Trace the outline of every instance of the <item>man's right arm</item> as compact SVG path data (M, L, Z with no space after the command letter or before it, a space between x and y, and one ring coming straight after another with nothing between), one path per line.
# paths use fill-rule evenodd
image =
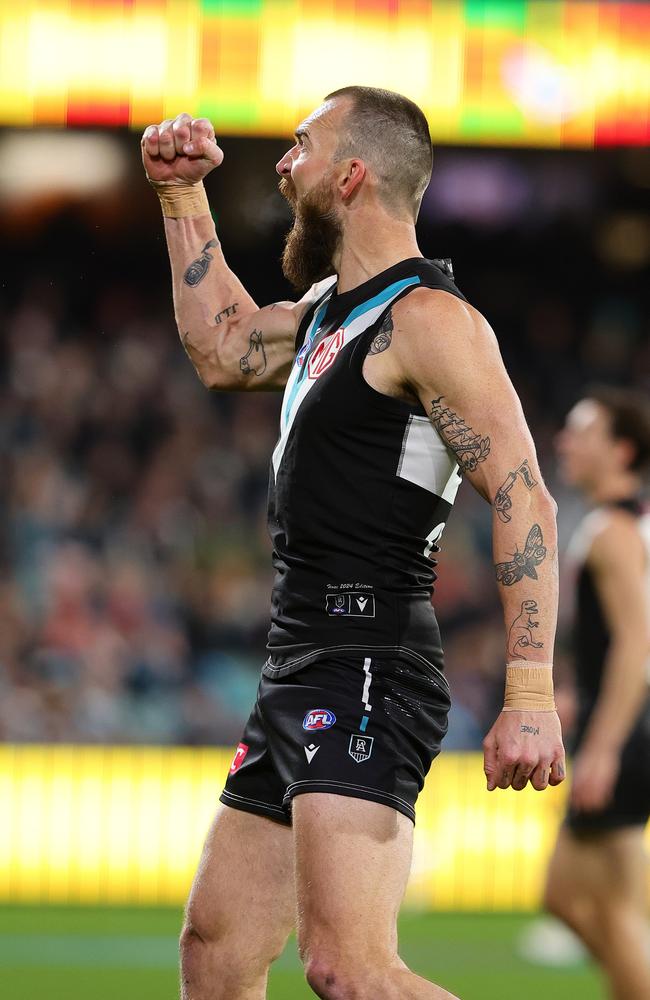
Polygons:
M175 316L182 343L204 385L212 389L229 390L281 389L286 382L293 362L297 328L305 311L321 290L316 285L299 303L281 302L260 309L225 261L202 185L202 179L224 159L216 141L210 121L181 116L146 129L142 139L142 155L147 177L160 198L171 265Z
M204 385L215 390L271 390L284 388L294 360L296 335L299 321L318 289L311 290L300 303L282 302L259 308L226 262L210 213L193 217L165 218L165 231L171 264L175 318L182 344Z

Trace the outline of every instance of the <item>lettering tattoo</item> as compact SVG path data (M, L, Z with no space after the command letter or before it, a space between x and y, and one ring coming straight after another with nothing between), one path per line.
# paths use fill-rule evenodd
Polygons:
M518 478L521 480L530 492L538 484L532 474L527 459L525 459L518 468L508 474L507 478L498 489L494 499L494 506L501 521L508 523L512 518L508 512L512 506L512 501L509 494Z
M263 375L267 367L267 360L263 340L263 335L261 330L254 329L251 334L249 340L249 350L240 360L240 368L243 374L248 375L252 374L259 376Z
M222 310L215 315L215 322L218 326L223 320L228 318L233 315L237 312L238 303L236 302Z
M457 414L442 403L444 396L431 401L432 408L429 415L436 429L448 447L454 452L460 468L464 473L475 471L479 464L485 460L490 452L490 440L488 436L482 437L478 434Z
M496 580L505 586L510 586L518 582L526 576L534 580L538 579L536 568L546 558L547 550L543 543L543 535L539 524L534 524L528 533L523 552L514 551L512 560L495 564Z
M510 626L508 635L507 650L509 658L513 660L517 659L528 660L526 653L529 649L543 648L544 643L535 641L533 637L533 630L539 628L539 623L534 616L539 614L537 602L528 598L522 602L520 612Z
M527 733L535 736L539 735L540 731L539 727L535 727L527 725L521 725L520 730L521 733Z
M381 353L390 347L394 326L392 318L392 311L389 310L382 323L377 334L376 334L368 351L368 356Z
M194 287L200 283L206 275L213 257L208 253L209 249L217 247L220 242L216 239L212 239L206 243L201 252L200 256L193 261L184 273L183 280L189 287Z

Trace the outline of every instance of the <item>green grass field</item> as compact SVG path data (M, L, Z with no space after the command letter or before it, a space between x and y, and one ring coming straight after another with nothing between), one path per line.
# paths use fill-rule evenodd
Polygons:
M35 1000L44 996L51 1000L173 1000L177 999L176 942L181 917L177 910L6 907L0 909L0 994L4 1000ZM402 955L414 970L443 984L465 1000L546 1000L550 995L556 1000L602 1000L604 994L595 971L583 965L567 971L535 967L515 957L515 944L528 919L509 915L405 915L401 923ZM300 1000L315 996L304 984L293 941L273 970L269 992L270 1000Z

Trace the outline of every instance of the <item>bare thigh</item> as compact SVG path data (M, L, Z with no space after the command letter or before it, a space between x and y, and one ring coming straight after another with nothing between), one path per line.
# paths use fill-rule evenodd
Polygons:
M413 824L407 817L384 805L348 797L325 794L303 794L293 799L297 884L299 945L306 961L325 948L331 960L371 963L382 968L398 964L396 921L409 874L412 854Z
M216 942L243 963L268 964L281 952L295 921L295 893L292 834L290 828L267 818L222 806L216 816L208 835L186 908L184 935L191 933L204 942Z

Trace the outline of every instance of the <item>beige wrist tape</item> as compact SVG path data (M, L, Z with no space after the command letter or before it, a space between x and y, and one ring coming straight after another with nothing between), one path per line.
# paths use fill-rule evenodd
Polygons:
M524 666L521 660L506 664L506 677L504 707L503 711L555 711L555 705L553 683L552 664L529 663Z
M164 218L180 218L198 216L210 213L208 199L202 184L190 185L160 184L152 183L160 201Z

